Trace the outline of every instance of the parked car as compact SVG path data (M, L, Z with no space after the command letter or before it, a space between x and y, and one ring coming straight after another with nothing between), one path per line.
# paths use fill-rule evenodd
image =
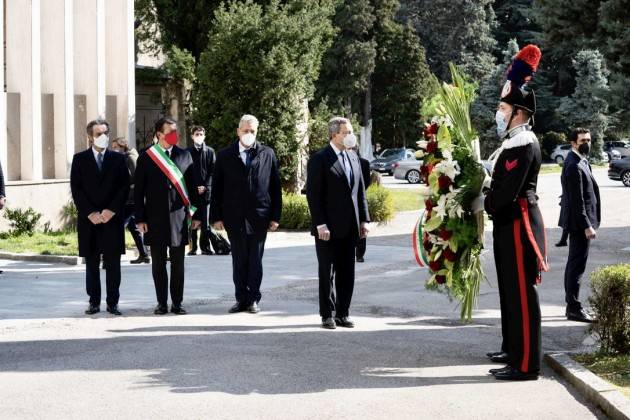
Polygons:
M608 155L609 160L630 156L630 141L626 140L622 140L620 141L612 141L604 142L603 149Z
M412 149L398 148L389 148L391 149L386 149L374 160L370 164L371 170L392 175L394 171L393 164L400 161L411 158L414 158L414 152Z
M551 154L551 159L557 163L557 164L562 165L567 155L571 150L571 144L562 144L564 145L559 145L555 147L555 148ZM610 161L609 156L606 152L602 151L601 160L606 162Z
M413 158L399 161L393 164L394 172L393 174L395 179L405 180L411 184L419 184L421 181L420 171L420 167L422 164L422 160L417 160L414 156Z
M613 180L620 180L625 187L630 187L630 157L625 158L610 160L609 165L608 177Z

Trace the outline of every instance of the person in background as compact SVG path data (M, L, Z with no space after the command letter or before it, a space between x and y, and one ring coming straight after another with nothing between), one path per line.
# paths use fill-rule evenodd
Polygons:
M135 148L130 148L128 142L125 138L119 137L114 140L111 147L113 151L119 152L125 156L126 162L130 177L130 190L124 210L124 223L126 227L131 234L139 253L137 258L130 261L131 264L150 263L150 259L147 248L144 243L143 235L137 227L134 215L135 208L134 199L134 180L137 162L139 154Z
M363 180L365 187L366 193L371 183L371 177L370 162L366 159L361 157L358 146L352 150L354 150L359 158ZM356 252L356 261L363 264L366 250L367 242L367 237L363 237L358 240Z
M193 146L188 148L193 160L194 171L199 185L195 192L199 197L199 202L200 206L199 211L202 223L199 229L191 231L191 248L188 255L196 255L197 251L197 242L199 237L199 245L202 255L213 255L210 245L210 227L208 222L211 187L215 161L215 151L205 143L205 129L200 126L193 126L191 130L191 135L193 142ZM198 236L198 231L202 232Z

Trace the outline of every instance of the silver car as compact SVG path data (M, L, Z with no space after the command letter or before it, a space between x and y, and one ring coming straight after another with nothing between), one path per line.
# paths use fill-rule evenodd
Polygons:
M410 158L396 162L393 165L394 172L393 174L395 179L404 180L412 184L418 184L421 182L420 169L421 164L422 166L422 161L418 160L414 157L415 158Z

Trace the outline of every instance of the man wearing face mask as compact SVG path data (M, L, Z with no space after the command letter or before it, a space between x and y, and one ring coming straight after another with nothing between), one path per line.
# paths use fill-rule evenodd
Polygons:
M596 238L596 231L599 227L601 219L601 210L600 197L598 185L592 173L588 158L590 151L591 138L590 131L584 128L577 128L570 133L570 139L572 148L565 160L561 177L562 195L560 221L559 225L565 230L569 232L569 253L565 271L564 283L565 289L566 315L569 320L588 323L593 322L592 318L585 312L579 299L580 282L585 270L590 246L590 241Z
M256 138L259 124L257 118L252 115L244 115L240 120L237 132L239 140L218 152L212 184L210 219L217 230L226 230L232 249L233 276L236 302L230 309L230 313L242 312L259 313L258 304L261 298L260 288L263 275L262 261L267 232L277 230L281 216L282 198L279 169L275 153L272 149L259 143Z
M329 121L329 132L330 144L313 155L308 162L307 175L307 198L312 220L311 232L315 239L319 280L319 313L322 319L322 327L326 329L334 329L338 326L352 328L354 324L349 317L349 312L355 280L355 249L358 239L367 237L368 231L369 216L364 183L358 156L352 149L357 143L350 121L346 118L336 117Z
M493 221L493 243L501 310L502 342L501 351L487 354L493 362L507 364L504 368L494 369L490 371L498 380L536 380L539 374L541 353L540 312L537 288L543 271L547 271L545 234L542 216L537 204L538 200L536 190L541 161L540 144L529 126L536 109L535 93L526 86L536 70L541 56L540 50L535 45L528 45L517 54L508 72L508 79L503 88L496 116L498 135L504 141L495 155L490 188L485 197L484 206Z
M192 157L188 151L177 146L178 139L176 121L165 116L155 123L155 131L158 142L149 148L138 158L135 179L135 217L138 228L144 235L145 244L151 247L152 271L158 304L153 312L157 315L165 315L168 311L169 280L166 268L167 250L170 256L170 278L171 312L178 315L183 315L187 313L182 305L184 286L184 265L185 247L189 239L189 228L196 229L201 224L198 209L199 203L197 191L198 183L195 176Z
M121 255L125 253L124 223L124 207L129 191L129 174L123 155L107 150L109 126L107 122L99 119L90 122L86 129L92 145L89 149L74 155L71 167L70 183L72 196L78 213L77 226L79 255L85 258L86 270L86 287L89 298L89 305L85 313L91 315L100 312L101 290L99 266L102 254L106 271L107 312L116 315L122 315L118 308L120 282L121 278L120 263Z
M210 247L210 227L208 223L208 218L211 186L215 160L215 151L205 143L205 129L200 126L193 126L191 130L193 143L193 146L188 149L193 159L194 170L199 182L196 192L198 194L200 206L199 212L202 222L199 230L202 232L198 236L198 230L192 230L191 235L192 245L188 255L196 255L197 251L197 241L199 236L199 246L203 255L212 255L213 253Z

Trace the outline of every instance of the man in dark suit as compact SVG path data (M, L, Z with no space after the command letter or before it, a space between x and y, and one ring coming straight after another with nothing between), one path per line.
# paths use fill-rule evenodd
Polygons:
M336 117L329 122L329 132L330 144L313 155L309 161L307 171L307 197L312 220L311 232L315 239L319 270L319 308L323 328L335 329L337 325L349 328L355 326L348 316L355 281L355 249L358 239L366 237L368 232L367 225L369 218L365 189L358 156L351 149L357 145L350 121L344 118ZM333 289L333 281L335 283L336 295Z
M191 228L195 229L200 225L199 214L195 210L198 205L198 194L193 194L197 189L198 183L195 177L192 157L188 151L177 146L178 139L176 122L170 118L160 118L155 125L155 130L158 141L155 145L149 148L138 158L135 176L135 190L136 220L139 230L144 234L145 244L151 247L152 271L158 304L153 312L157 315L162 315L168 312L169 281L166 269L167 249L169 253L171 266L170 291L172 304L170 312L180 315L187 314L182 305L184 285L184 266L185 246L188 242L189 220L192 216Z
M205 143L205 129L200 126L193 126L191 130L191 134L194 145L188 149L192 157L195 174L200 183L195 192L198 196L200 206L199 211L202 223L199 230L191 230L192 244L188 255L196 255L197 249L198 231L200 230L199 246L203 255L212 255L213 253L210 247L210 227L208 222L209 210L210 196L215 160L215 151Z
M363 180L365 186L365 190L367 190L371 184L371 177L370 162L362 157L358 151L358 146L353 149L356 152L359 158ZM356 251L356 261L363 264L366 250L367 242L367 237L361 237L358 241Z
M281 215L282 197L278 164L274 151L270 148L259 143L256 138L259 123L255 116L245 115L241 118L237 132L239 140L218 152L212 184L210 218L217 230L226 230L232 247L233 276L236 302L230 309L230 313L246 311L253 313L259 312L258 304L261 298L260 287L262 281L263 271L262 261L267 232L277 230Z
M569 253L565 271L564 283L565 287L566 315L568 319L581 322L593 322L592 318L585 312L579 300L580 282L585 270L590 246L590 241L596 237L596 231L599 227L601 219L601 205L598 185L592 173L588 158L590 150L591 138L589 130L584 128L577 128L569 135L572 147L565 160L561 177L562 189L561 212L559 225L569 232Z
M74 155L71 167L70 183L72 196L78 212L77 230L78 234L79 255L85 258L86 268L86 288L90 299L88 308L84 313L91 315L100 312L101 291L99 266L102 254L106 268L107 304L107 311L115 315L121 315L118 306L121 276L120 265L120 256L125 253L124 220L124 206L129 190L129 176L124 156L118 153L107 150L109 126L105 120L93 120L87 126L87 134L92 140L90 148Z

